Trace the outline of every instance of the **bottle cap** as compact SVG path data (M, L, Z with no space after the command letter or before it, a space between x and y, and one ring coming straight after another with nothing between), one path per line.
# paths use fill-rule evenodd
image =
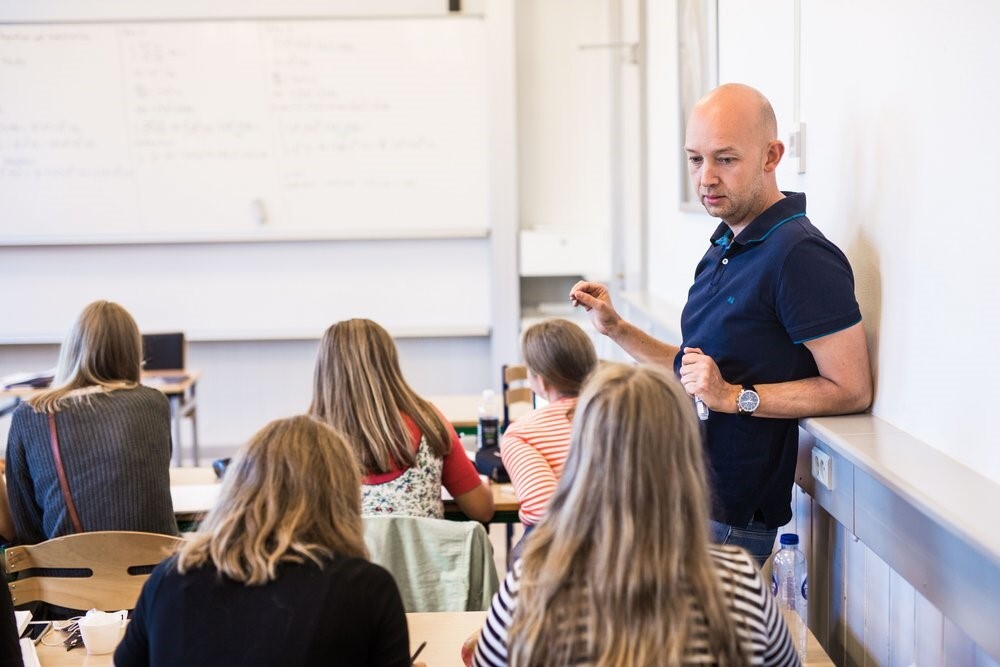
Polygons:
M799 545L799 538L797 534L793 533L783 533L780 538L780 543L783 545Z

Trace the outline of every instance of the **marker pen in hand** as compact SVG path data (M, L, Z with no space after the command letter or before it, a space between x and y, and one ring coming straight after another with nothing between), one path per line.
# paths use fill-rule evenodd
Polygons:
M697 413L700 420L704 421L709 418L709 409L699 397L695 396L695 400ZM684 354L694 353L699 354L704 354L700 348L690 347L684 347L683 350Z

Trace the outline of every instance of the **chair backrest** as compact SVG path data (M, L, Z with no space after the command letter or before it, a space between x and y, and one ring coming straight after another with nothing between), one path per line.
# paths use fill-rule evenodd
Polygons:
M185 368L185 340L184 333L174 333L142 334L144 370L179 370Z
M481 611L488 609L493 595L498 589L498 580L491 543L483 526L475 522L459 522L428 518L402 516L364 517L365 538L372 560L389 571L397 583L406 612Z
M38 600L73 609L95 608L107 611L134 608L142 587L153 567L172 553L181 542L181 538L153 533L122 531L94 531L59 537L34 545L10 547L5 551L4 560L8 575L18 574L17 579L8 584L15 605Z
M503 389L502 393L503 399L503 417L502 426L504 430L515 419L535 407L535 394L527 382L528 371L527 366L522 364L507 364L502 367Z

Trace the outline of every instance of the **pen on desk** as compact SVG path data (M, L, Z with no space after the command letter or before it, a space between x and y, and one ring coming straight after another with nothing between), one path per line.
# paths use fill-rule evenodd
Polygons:
M411 666L415 663L417 658L425 647L427 643L426 640L419 645L411 658Z

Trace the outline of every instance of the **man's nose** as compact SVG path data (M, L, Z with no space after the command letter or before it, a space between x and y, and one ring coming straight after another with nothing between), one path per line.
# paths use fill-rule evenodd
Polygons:
M715 185L718 183L718 179L716 171L710 161L706 161L699 172L699 185L703 187L710 187Z

